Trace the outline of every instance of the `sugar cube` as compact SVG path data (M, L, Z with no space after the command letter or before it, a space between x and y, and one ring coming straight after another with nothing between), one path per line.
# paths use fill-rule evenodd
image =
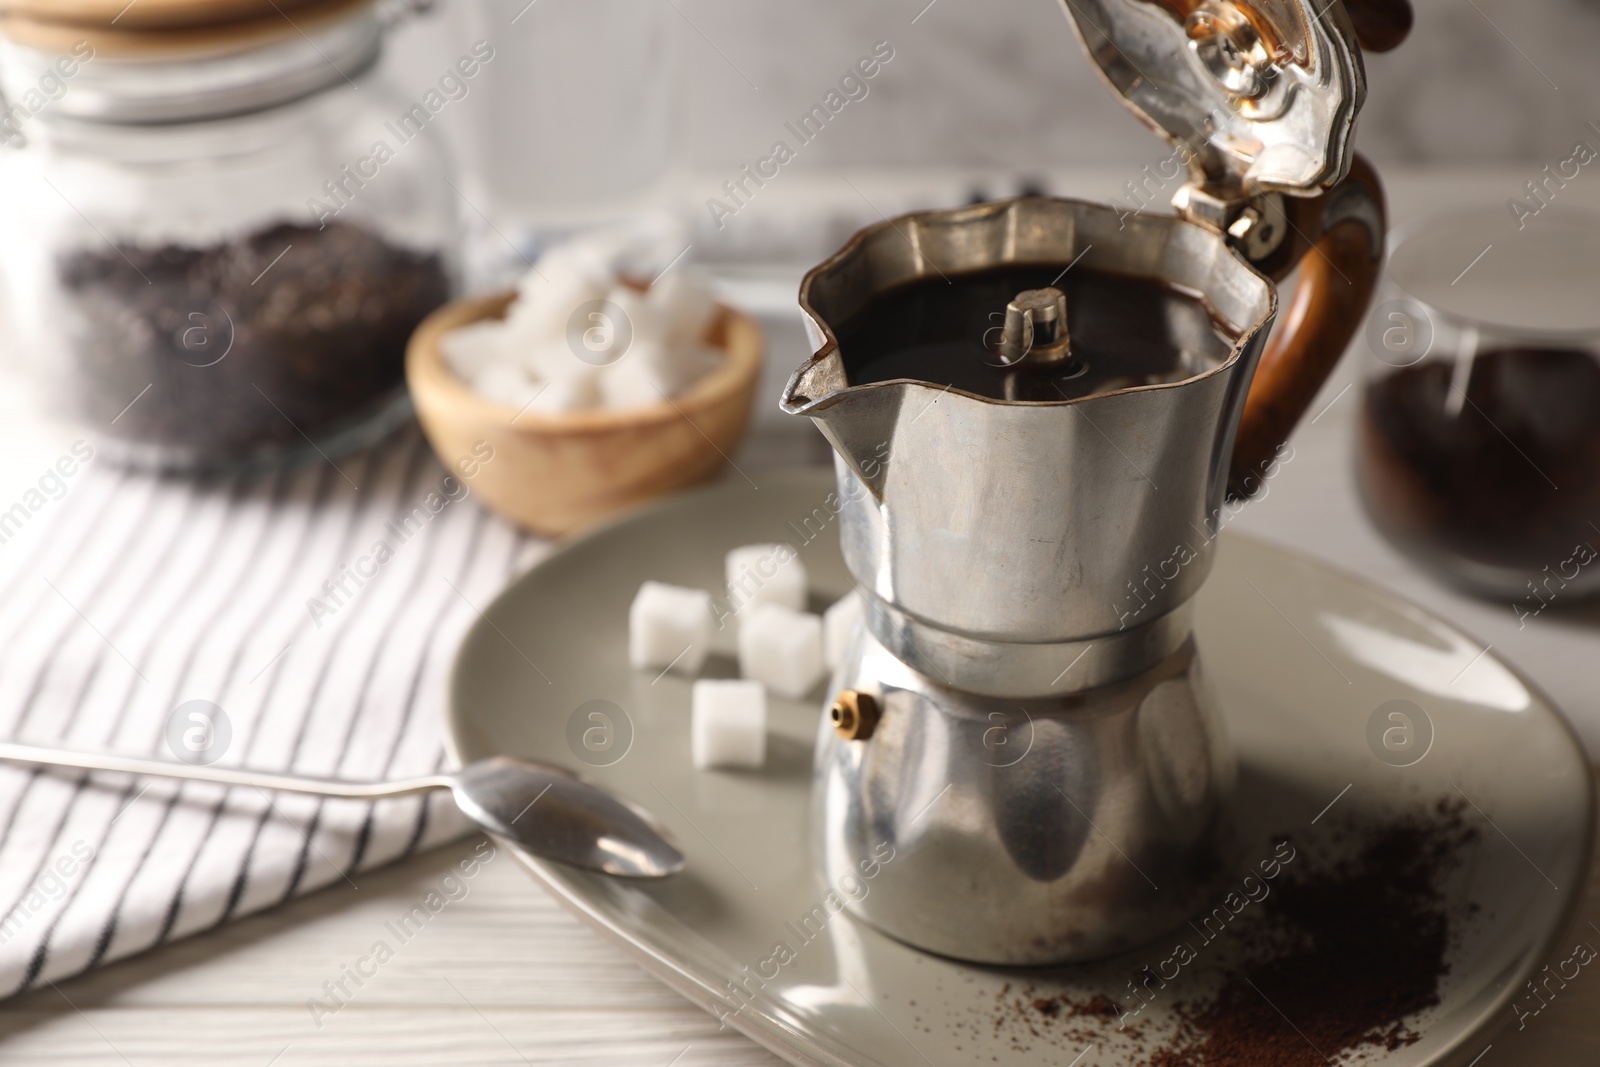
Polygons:
M504 365L507 361L505 332L500 321L491 319L469 323L446 332L440 336L439 350L456 374L464 380L474 383L485 370Z
M862 618L864 611L864 600L858 592L851 592L828 608L823 615L825 664L830 670L838 667L844 656L847 644L853 633L858 620Z
M667 273L651 287L647 298L662 313L670 340L686 343L700 342L704 339L717 311L715 297L709 288L695 280L687 272L681 271Z
M545 378L535 398L526 403L526 410L548 413L590 409L598 405L600 395L597 369L584 367L576 372L557 378Z
M823 657L823 622L822 617L770 604L760 604L748 611L741 619L737 641L740 670L744 677L758 680L783 697L803 698L822 677L825 671Z
M518 285L518 293L501 318L486 319L447 331L439 342L442 353L461 379L489 400L548 415L595 408L636 409L661 403L662 394L677 395L723 366L726 354L706 342L719 309L713 292L685 267L668 273L642 293L623 277L640 278L662 273L653 255L682 243L675 239L662 243L641 232L595 232L548 247Z
M691 745L693 762L697 768L730 767L760 767L764 764L766 744L766 693L758 681L700 679L693 684L692 695Z
M651 350L658 347L654 341L647 339L636 339L619 361L603 367L599 375L602 407L617 409L649 407L660 403L672 390L660 388L649 364L653 354Z
M616 328L634 337L663 341L666 337L668 321L662 307L657 302L649 300L646 295L625 284L618 284L611 288L606 298L615 310L621 313L623 321L615 324Z
M527 376L519 366L497 363L486 366L469 380L473 390L481 396L504 406L522 410L536 399L544 388L544 383L534 381Z
M656 345L642 353L646 363L646 370L661 391L678 394L716 370L725 360L721 350L693 341Z
M742 613L760 604L772 604L799 611L805 607L807 588L806 571L794 548L786 544L757 544L736 548L727 554L725 566L728 598L736 612Z
M670 666L677 673L692 676L701 668L710 646L712 622L710 595L701 590L678 587L654 581L645 581L635 596L629 611L629 653L631 665L641 669L661 669Z

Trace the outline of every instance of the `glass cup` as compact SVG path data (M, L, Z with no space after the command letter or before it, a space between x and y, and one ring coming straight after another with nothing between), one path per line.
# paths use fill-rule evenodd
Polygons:
M624 224L670 205L668 189L678 153L679 71L678 44L684 18L672 5L645 0L586 0L581 4L535 4L525 0L474 0L460 10L473 35L493 42L497 58L484 68L476 117L464 147L475 202L480 191L485 219L467 216L473 282L495 286L523 273L546 242L578 232Z
M1486 597L1510 599L1520 616L1536 614L1555 600L1573 600L1600 590L1600 297L1600 218L1536 199L1521 210L1477 211L1438 217L1401 236L1391 253L1385 286L1366 326L1371 355L1357 442L1357 482L1365 510L1378 529L1417 565L1450 584Z

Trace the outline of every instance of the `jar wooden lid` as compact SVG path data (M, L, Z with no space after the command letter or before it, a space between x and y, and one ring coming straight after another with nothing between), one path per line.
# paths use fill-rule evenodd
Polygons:
M323 4L326 0L132 0L32 0L0 0L0 13L19 16L37 22L64 23L90 28L108 28L113 25L125 31L200 27L256 20Z
M0 0L0 35L27 47L67 53L78 43L86 40L97 52L131 56L238 50L288 36L295 36L372 4L374 0L131 0Z

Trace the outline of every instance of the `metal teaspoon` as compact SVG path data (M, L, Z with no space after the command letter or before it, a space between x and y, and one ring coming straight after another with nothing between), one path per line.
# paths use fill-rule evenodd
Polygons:
M461 811L484 830L512 840L535 855L584 869L627 878L659 878L681 871L686 859L651 814L605 789L555 766L502 755L478 760L457 771L390 782L351 782L40 747L0 741L0 759L37 764L172 778L351 799L374 800L449 789Z

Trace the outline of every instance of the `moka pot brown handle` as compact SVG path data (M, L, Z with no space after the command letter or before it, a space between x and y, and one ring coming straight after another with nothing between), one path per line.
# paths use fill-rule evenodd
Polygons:
M1370 164L1358 154L1344 180L1315 198L1283 198L1288 230L1282 246L1257 267L1277 281L1299 266L1299 282L1283 307L1257 367L1238 428L1228 484L1229 496L1244 498L1257 493L1278 459L1279 451L1361 326L1380 274L1387 221L1382 185Z

